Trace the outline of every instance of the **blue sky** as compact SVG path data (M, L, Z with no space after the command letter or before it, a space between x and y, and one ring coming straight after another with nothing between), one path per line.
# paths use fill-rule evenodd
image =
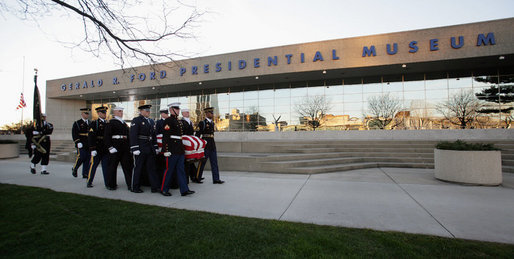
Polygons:
M409 1L391 0L387 1L303 0L288 0L279 1L267 0L184 0L189 4L196 5L199 10L208 12L195 30L196 39L176 44L169 47L193 56L202 56L299 43L420 29L514 17L514 1L502 0L479 1L471 0L443 1ZM23 86L28 107L24 110L24 118L28 120L32 113L33 69L39 68L39 83L41 94L45 98L45 84L47 80L117 69L119 68L108 55L97 58L78 49L70 49L63 46L59 41L74 37L81 28L77 21L70 18L61 16L47 17L39 21L39 25L32 22L22 21L8 13L2 12L0 16L0 33L3 39L0 49L0 107L4 111L0 119L0 125L21 120L21 111L16 109ZM154 6L141 6L141 8L157 8ZM16 0L6 0L10 4Z

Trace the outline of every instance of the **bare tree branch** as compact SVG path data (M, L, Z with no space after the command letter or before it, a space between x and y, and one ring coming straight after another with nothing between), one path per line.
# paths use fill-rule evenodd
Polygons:
M307 97L303 98L300 102L296 104L296 109L298 114L300 115L301 119L305 120L310 127L314 130L320 126L321 126L323 118L324 118L329 110L330 110L331 106L329 102L325 96L319 95L317 96Z
M170 47L173 41L194 38L194 34L191 31L204 13L199 11L193 6L187 5L177 0L177 7L169 8L166 0L162 0L161 14L150 13L145 16L138 16L142 8L136 9L144 2L136 0L122 0L109 2L102 0L77 0L73 1L55 0L18 0L13 3L0 3L0 12L11 13L24 20L32 20L38 23L43 17L52 15L59 12L66 13L71 17L80 17L83 28L83 38L74 40L72 46L80 48L98 57L106 51L116 58L118 63L123 67L126 62L136 61L145 64L156 64L160 62L173 61L177 58L190 56ZM131 14L135 8L138 15ZM171 20L176 26L170 24ZM152 8L148 8L149 13Z
M371 96L368 100L368 112L372 115L372 119L370 123L377 126L378 128L383 129L392 122L395 116L402 108L401 102L399 98L390 95L390 93L386 93L388 94L384 94L376 96Z
M447 120L456 125L458 125L463 129L467 128L470 124L476 120L479 115L479 110L483 107L483 103L477 99L471 90L467 91L463 90L451 96L448 101L446 101L437 106L437 110L441 112Z

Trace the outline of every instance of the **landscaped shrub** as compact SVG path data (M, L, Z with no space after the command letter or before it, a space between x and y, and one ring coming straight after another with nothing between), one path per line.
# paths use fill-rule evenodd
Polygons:
M439 142L436 146L437 149L448 150L456 150L475 151L482 151L501 150L498 148L494 147L494 145L492 144L476 143L469 143L459 140L458 140L454 142L442 141L444 142Z

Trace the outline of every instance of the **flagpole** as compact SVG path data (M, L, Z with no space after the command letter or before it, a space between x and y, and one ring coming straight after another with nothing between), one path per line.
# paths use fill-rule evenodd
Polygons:
M23 60L22 77L22 96L24 92L24 86L25 70L25 56L23 56ZM23 135L23 119L24 107L22 107L21 110L22 110L21 119L20 127L20 131Z

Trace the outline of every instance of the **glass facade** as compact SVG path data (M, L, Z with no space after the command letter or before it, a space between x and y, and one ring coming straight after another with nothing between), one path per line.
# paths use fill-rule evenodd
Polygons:
M215 107L215 120L219 131L279 131L403 129L507 128L511 126L514 112L514 75L491 73L477 74L461 73L440 73L405 75L399 75L284 83L206 90L199 92L189 92L92 100L88 102L92 109L100 105L106 105L110 107L121 106L125 108L124 119L129 121L137 115L137 106L144 104L152 104L151 117L158 118L160 108L166 108L169 102L182 102L182 108L190 108L191 117L195 123L202 118L202 109L211 106Z

